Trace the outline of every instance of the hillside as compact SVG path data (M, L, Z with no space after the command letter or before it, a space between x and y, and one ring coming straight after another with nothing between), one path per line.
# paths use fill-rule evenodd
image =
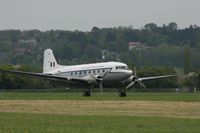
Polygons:
M7 63L12 64L26 64L38 66L42 66L43 50L47 48L53 49L59 63L64 64L75 64L102 61L102 50L108 51L104 60L116 60L116 58L123 62L140 67L151 66L166 66L182 68L188 67L188 69L200 67L200 27L193 25L184 29L178 29L177 23L171 23L167 25L160 26L160 27L153 23L145 25L143 29L134 29L130 27L103 28L93 27L91 32L53 30L44 32L37 30L22 31L18 30L8 30L0 31L0 63L3 64Z

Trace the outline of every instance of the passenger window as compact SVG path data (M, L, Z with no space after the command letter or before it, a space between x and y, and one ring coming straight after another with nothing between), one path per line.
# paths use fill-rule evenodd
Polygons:
M98 73L100 73L100 70L98 70Z
M73 75L73 73L70 74Z
M95 71L92 72L95 73Z
M102 70L102 72L105 72L105 70Z
M75 72L75 75L77 75L77 72Z
M116 69L118 69L118 66L116 66Z
M84 71L84 74L86 74L86 71Z
M82 74L81 70L79 73L80 74Z
M91 73L91 71L88 71L88 73Z

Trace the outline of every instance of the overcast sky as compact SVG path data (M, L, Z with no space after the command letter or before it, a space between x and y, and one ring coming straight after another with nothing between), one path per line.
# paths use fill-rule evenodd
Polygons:
M38 29L43 31L48 30L54 29L67 30L73 30L90 31L94 25L101 28L104 27L133 26L133 28L140 28L144 26L144 24L152 22L156 23L158 25L167 24L170 22L176 22L180 28L188 27L191 23L200 26L200 0L0 0L0 30L9 29L19 29L23 30L34 29Z

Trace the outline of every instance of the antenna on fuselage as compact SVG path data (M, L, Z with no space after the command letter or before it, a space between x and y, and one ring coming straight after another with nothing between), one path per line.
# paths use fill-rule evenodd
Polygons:
M137 77L137 71L135 66L134 69L134 76Z
M119 62L119 58L117 57L116 56L117 62Z
M105 50L102 50L102 60L105 60Z

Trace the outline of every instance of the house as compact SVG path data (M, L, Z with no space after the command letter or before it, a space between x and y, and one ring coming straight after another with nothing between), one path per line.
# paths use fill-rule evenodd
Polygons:
M137 42L129 42L128 47L129 50L135 49L138 50L144 50L148 48L149 48L145 43Z

